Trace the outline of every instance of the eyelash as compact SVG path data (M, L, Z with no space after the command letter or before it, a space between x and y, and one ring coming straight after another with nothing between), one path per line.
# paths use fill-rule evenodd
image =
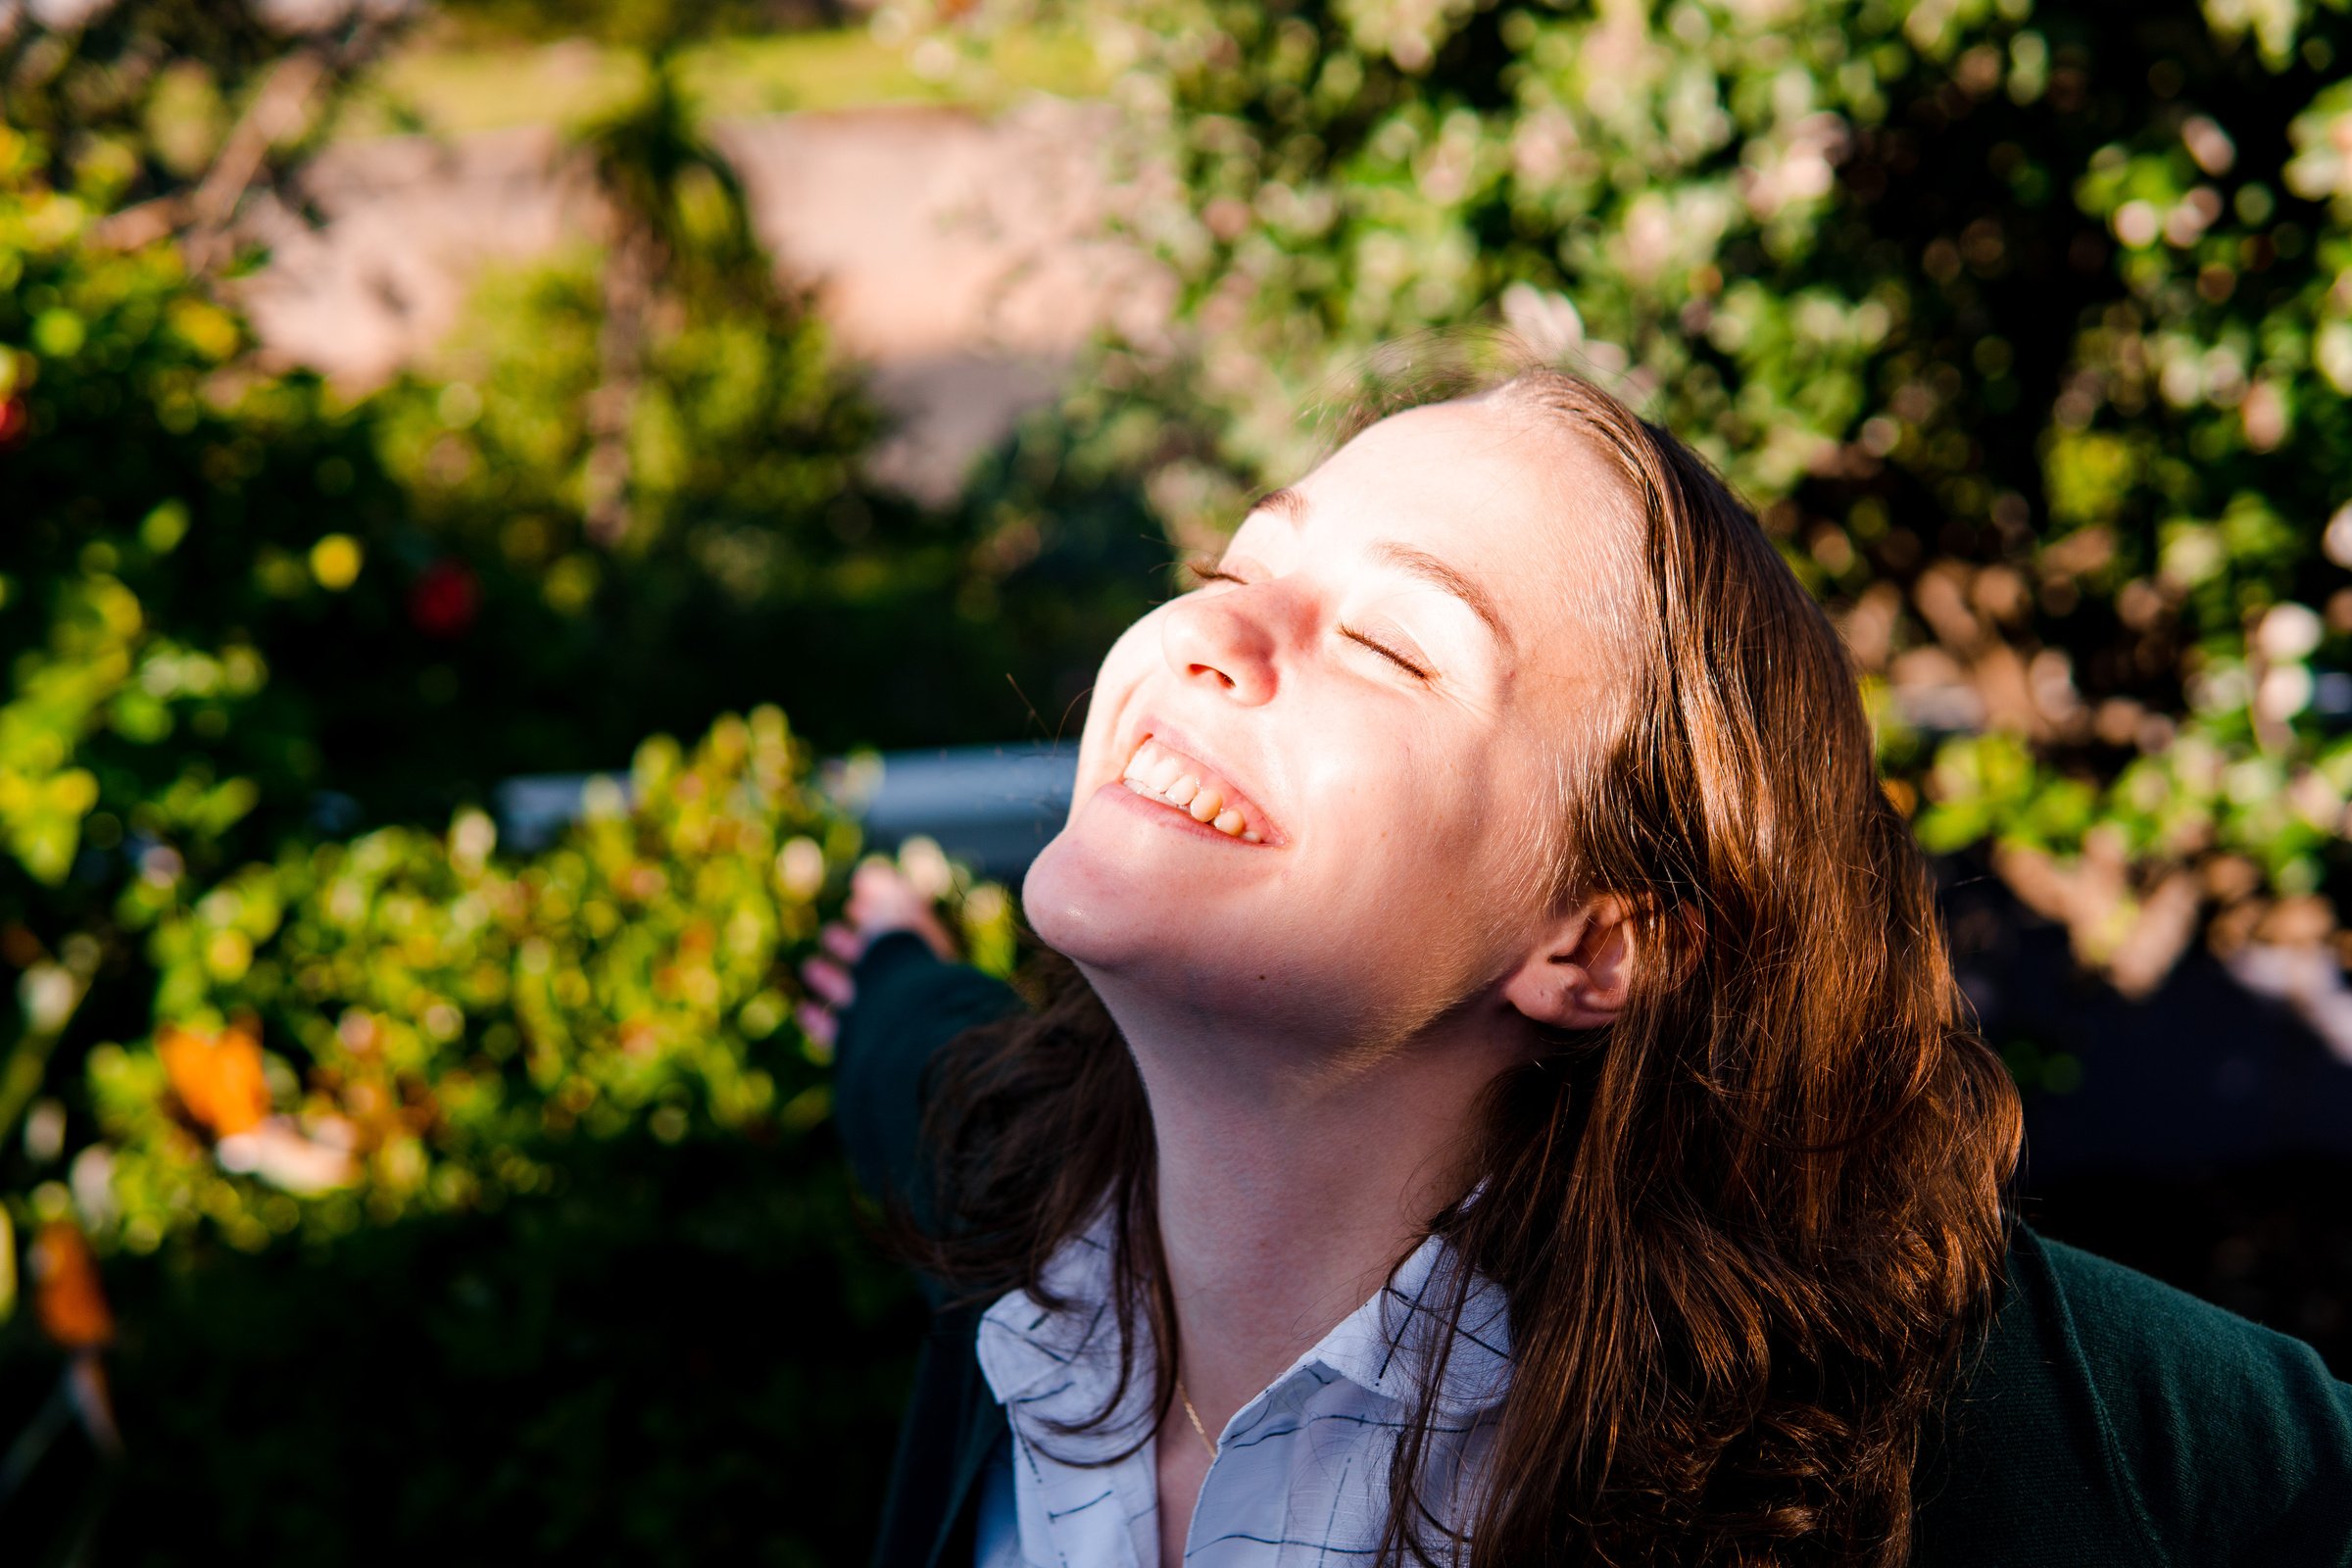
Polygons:
M1338 627L1343 635L1384 657L1421 681L1426 682L1432 678L1432 672L1396 650L1343 623ZM1187 562L1186 568L1198 584L1203 584L1214 581L1224 581L1246 585L1246 579L1227 571L1196 562Z

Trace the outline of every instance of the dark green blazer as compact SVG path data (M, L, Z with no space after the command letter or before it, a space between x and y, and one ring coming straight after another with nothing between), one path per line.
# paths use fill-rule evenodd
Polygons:
M1942 1436L1921 1462L1916 1568L2352 1568L2352 1387L2333 1379L2313 1349L2134 1272L2019 1228L2012 1248L2006 1300L1952 1400ZM854 1165L868 1188L920 1201L919 1085L931 1054L954 1035L1020 1004L1006 986L966 966L943 963L911 935L879 939L856 967L857 1002L842 1021L836 1114ZM979 1372L973 1348L980 1306L936 1309L899 1446L874 1559L877 1568L964 1568L971 1560L976 1478L1007 1428Z

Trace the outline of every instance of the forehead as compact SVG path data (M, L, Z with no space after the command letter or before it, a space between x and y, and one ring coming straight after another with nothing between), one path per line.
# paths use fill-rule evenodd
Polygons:
M1333 545L1392 538L1429 551L1478 581L1497 601L1522 646L1539 646L1576 622L1619 624L1635 586L1636 509L1628 480L1594 436L1569 416L1522 401L1486 398L1424 406L1389 416L1370 426L1294 488L1306 497L1305 523Z

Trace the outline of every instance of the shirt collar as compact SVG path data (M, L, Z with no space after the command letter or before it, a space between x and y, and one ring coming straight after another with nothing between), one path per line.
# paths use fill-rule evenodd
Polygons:
M1459 1288L1464 1299L1434 1401L1438 1412L1456 1419L1499 1405L1508 1392L1511 1358L1506 1293L1495 1283L1472 1270L1465 1286L1457 1272L1467 1266L1452 1248L1433 1233L1400 1264L1385 1287L1345 1318L1274 1382L1274 1389L1317 1365L1377 1396L1410 1406L1444 1342L1446 1308ZM1114 1217L1105 1204L1085 1229L1061 1244L1044 1269L1041 1284L1068 1304L1059 1312L1046 1309L1024 1287L1005 1294L983 1315L976 1353L992 1394L1018 1425L1080 1423L1101 1412L1116 1381L1119 1348L1117 1315L1110 1306ZM1137 1442L1153 1418L1148 1352L1138 1354L1118 1406L1098 1430L1055 1439L1073 1456L1099 1447L1103 1457Z
M1370 1392L1408 1405L1416 1396L1443 1350L1446 1360L1434 1403L1441 1412L1465 1416L1500 1403L1508 1391L1512 1363L1506 1295L1499 1285L1468 1268L1456 1250L1433 1233L1399 1266L1382 1291L1356 1308L1299 1360L1320 1363ZM1446 1317L1458 1290L1462 1307L1449 1326Z
M1045 1291L1066 1303L1059 1311L1045 1306L1025 1288L1016 1288L992 1304L979 1323L976 1349L983 1375L1013 1426L1034 1440L1051 1431L1054 1448L1076 1464L1104 1461L1140 1442L1153 1421L1146 1359L1139 1355L1117 1408L1096 1426L1086 1424L1102 1413L1117 1381L1119 1347L1117 1315L1111 1304L1113 1218L1106 1203L1084 1230L1065 1241L1050 1258L1040 1277Z

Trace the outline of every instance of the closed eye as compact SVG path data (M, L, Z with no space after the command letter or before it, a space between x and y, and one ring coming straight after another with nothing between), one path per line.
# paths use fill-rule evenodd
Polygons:
M1352 628L1343 625L1339 628L1343 635L1383 656L1424 682L1432 678L1432 672L1399 652Z
M1245 579L1233 573L1196 560L1185 563L1185 570L1194 578L1195 582L1202 584L1213 581L1244 583Z

